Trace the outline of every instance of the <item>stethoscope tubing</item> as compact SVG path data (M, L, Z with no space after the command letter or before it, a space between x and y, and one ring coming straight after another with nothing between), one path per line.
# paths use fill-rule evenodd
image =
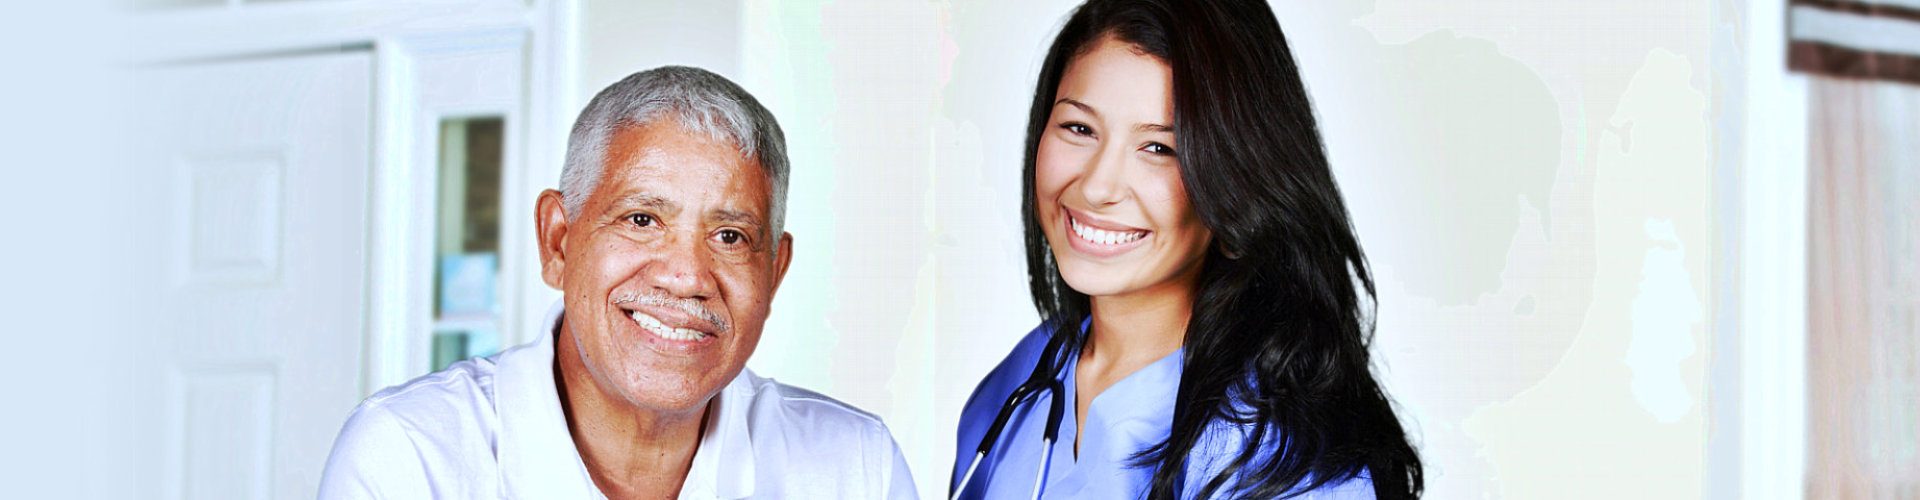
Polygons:
M1064 387L1053 367L1059 350L1065 343L1065 334L1056 332L1048 342L1028 379L1013 390L1001 408L979 445L974 459L950 496L950 500L957 500L988 455L1015 409L1026 399L1035 398L1043 391L1050 392L1052 397L1046 426L1043 433L1043 453L1031 498L1038 500L1048 474L1054 446L1058 439L1059 428L1064 412Z

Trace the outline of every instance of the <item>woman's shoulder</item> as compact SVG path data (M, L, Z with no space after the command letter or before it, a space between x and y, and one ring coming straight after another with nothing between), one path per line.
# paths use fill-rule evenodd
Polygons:
M1051 337L1054 328L1043 322L1020 339L1003 359L982 378L964 405L956 431L955 468L952 480L957 482L963 468L975 461L975 449L984 438L1000 407L1016 387L1024 382L1041 356L1047 342Z
M1006 358L995 368L993 372L1016 372L1023 379L1039 359L1047 343L1053 335L1055 328L1051 322L1042 322L1034 327L1017 342Z
M1289 498L1300 500L1374 500L1378 498L1368 471L1363 469L1350 478L1331 480L1319 486ZM1232 491L1234 480L1229 480L1226 485L1211 496L1217 499L1241 498L1238 493ZM1198 481L1189 476L1186 491L1197 491L1204 480ZM1310 476L1300 484L1303 485L1311 484L1314 478ZM1210 475L1202 479L1211 479Z
M1206 427L1194 449L1207 451L1191 453L1187 466L1186 491L1197 492L1207 482L1222 472L1238 453L1250 446L1257 447L1256 461L1276 459L1285 452L1284 434L1269 426L1256 438L1254 424L1215 420ZM1375 495L1370 470L1363 467L1350 476L1332 477L1326 482L1293 498L1326 500L1339 499L1374 499ZM1235 477L1229 478L1212 498L1237 498L1231 492L1244 473L1258 464L1249 464ZM1312 484L1317 478L1309 474L1296 488Z
M964 408L970 413L979 404L988 404L997 408L999 402L1012 392L1015 387L1024 382L1040 358L1044 349L1054 330L1052 323L1042 322L1021 338L1001 361L982 378Z
M977 441L980 436L968 436L974 431L985 432L967 424L976 420L992 420L1001 405L1017 386L1025 382L1042 356L1046 344L1053 334L1054 328L1051 323L1044 322L1031 330L1019 340L1004 358L982 378L962 408L960 436L964 442L970 438Z
M1213 453L1193 453L1190 457L1185 478L1185 492L1198 492L1209 481L1221 473L1240 448L1227 445L1244 443L1247 436L1234 430L1210 430L1202 440L1211 440L1208 449L1218 451ZM1327 482L1291 498L1321 500L1375 499L1376 495L1369 469L1363 468L1350 476L1330 478ZM1250 464L1234 477L1228 478L1210 498L1240 498L1235 486L1254 464ZM1271 444L1271 440L1263 440L1261 447L1268 451L1259 455L1270 459L1279 457L1279 446ZM1295 486L1296 489L1312 484L1317 478L1310 474Z

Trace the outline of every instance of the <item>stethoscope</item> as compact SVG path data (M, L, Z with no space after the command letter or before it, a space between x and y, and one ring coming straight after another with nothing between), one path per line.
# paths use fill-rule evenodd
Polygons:
M995 443L1014 410L1024 401L1030 398L1037 398L1041 391L1051 392L1051 404L1043 434L1043 451L1031 498L1038 499L1049 472L1051 457L1058 434L1063 413L1064 401L1063 383L1056 378L1057 372L1052 369L1059 350L1064 345L1067 334L1056 332L1045 347L1028 380L1013 390L1006 400L978 446L976 455L952 493L950 499L957 500Z

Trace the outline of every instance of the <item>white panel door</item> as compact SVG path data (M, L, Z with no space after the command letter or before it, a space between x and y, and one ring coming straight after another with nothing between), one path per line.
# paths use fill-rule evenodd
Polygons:
M133 177L139 192L126 226L141 236L131 297L152 301L144 322L161 335L143 336L133 385L141 412L138 445L141 491L158 499L312 498L332 440L348 412L359 399L365 300L367 193L371 153L372 59L366 51L294 55L171 65L142 70L137 78Z

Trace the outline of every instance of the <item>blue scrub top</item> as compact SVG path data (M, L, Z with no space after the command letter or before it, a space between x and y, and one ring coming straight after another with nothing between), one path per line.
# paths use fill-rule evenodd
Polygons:
M1173 405L1182 371L1182 348L1113 384L1091 402L1077 459L1074 453L1077 352L1070 353L1060 376L1066 404L1041 496L1050 499L1130 499L1143 497L1151 481L1152 469L1131 467L1131 456L1166 439L1170 432ZM960 499L1029 499L1039 476L1050 395L1043 393L1017 407ZM1022 339L1004 361L985 377L964 407L959 424L956 458L949 485L950 491L964 475L992 421L1014 388L1024 382L1038 363L1053 328L1045 322ZM1183 491L1191 496L1243 447L1242 434L1231 427L1217 426L1205 432L1191 455ZM1374 499L1372 484L1366 473L1344 482L1328 484L1297 498L1320 499Z

